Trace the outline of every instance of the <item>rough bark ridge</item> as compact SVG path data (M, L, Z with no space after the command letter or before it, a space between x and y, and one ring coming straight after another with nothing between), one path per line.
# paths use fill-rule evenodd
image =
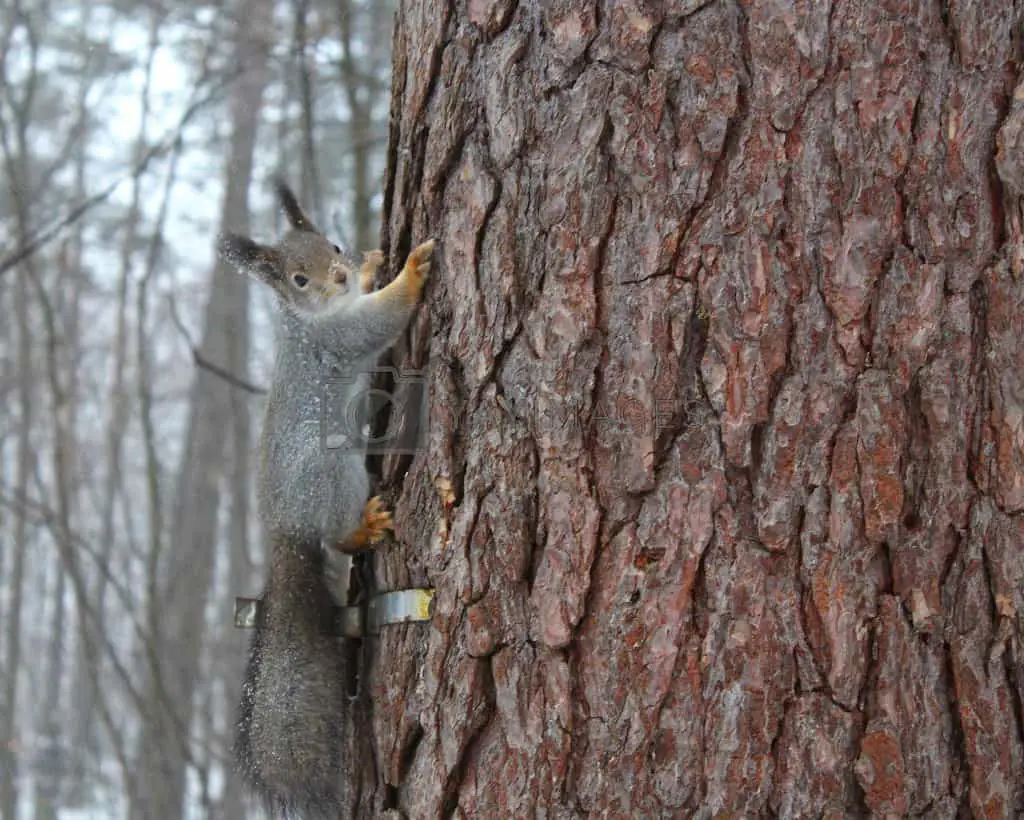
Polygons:
M376 644L370 678L376 770L362 780L362 814L393 808L418 817L708 817L1013 816L1024 809L1022 614L1024 610L1024 264L1024 96L1021 0L848 0L459 2L402 1L397 21L385 246L395 270L415 241L439 239L437 271L405 361L428 366L432 412L428 452L388 464L385 476L402 489L395 522L402 543L375 556L381 587L436 586L437 610L432 626L389 628Z

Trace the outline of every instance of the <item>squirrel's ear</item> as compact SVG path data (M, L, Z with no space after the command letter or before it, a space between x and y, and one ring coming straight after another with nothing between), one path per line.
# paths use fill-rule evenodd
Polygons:
M225 233L219 237L217 247L218 254L226 261L259 280L267 282L280 276L282 268L282 261L280 252L273 248L261 245L246 237L237 234Z
M320 234L320 232L316 226L300 205L297 199L283 178L275 175L273 182L276 193L291 225L295 230Z

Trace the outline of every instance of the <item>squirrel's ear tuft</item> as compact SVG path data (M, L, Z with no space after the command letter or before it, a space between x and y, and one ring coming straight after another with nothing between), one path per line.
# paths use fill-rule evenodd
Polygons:
M295 230L320 234L319 230L302 208L294 194L281 176L275 176L273 182L276 193L291 225Z
M237 268L262 281L268 282L279 276L282 268L280 254L276 249L260 245L251 239L237 234L225 233L218 238L217 251L220 257Z

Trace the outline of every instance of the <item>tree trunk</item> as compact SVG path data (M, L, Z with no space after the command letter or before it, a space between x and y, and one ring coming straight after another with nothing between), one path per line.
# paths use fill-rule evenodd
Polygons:
M34 353L38 345L38 328L33 326L33 302L31 295L38 285L40 274L36 261L28 257L19 267L14 299L15 312L10 324L17 326L18 419L15 491L18 502L13 525L13 563L10 580L3 670L3 697L0 720L0 818L14 819L21 803L20 780L27 745L21 732L29 726L21 715L23 707L19 701L19 681L23 674L22 620L32 603L24 597L27 557L34 538L29 529L25 506L30 494L30 484L37 466L38 450L33 438L33 423L38 410ZM28 75L19 99L8 99L14 117L0 121L0 134L4 163L3 174L19 247L23 247L29 235L33 206L30 171L32 164L28 133L38 74L39 50L33 26L20 14L8 20L4 40L20 27L28 40ZM6 77L6 65L0 71Z
M249 512L253 461L250 457L251 433L249 397L237 388L231 395L232 416L230 492L231 496L230 531L230 553L228 559L228 587L225 591L222 611L230 612L235 592L250 588L252 569L252 547L249 536ZM240 697L239 687L245 676L247 656L246 651L248 635L234 628L232 620L225 618L221 626L221 656L216 665L224 680L225 685L216 689L221 696L220 711L227 723L220 728L224 743L219 749L225 761L231 761L231 744L234 739L238 704ZM243 783L235 771L229 771L225 779L224 791L215 817L231 820L245 816ZM249 342L247 325L245 335L234 336L229 356L230 372L242 378L247 378Z
M27 512L22 502L16 509L12 528L10 569L6 577L8 602L5 612L5 632L3 670L3 697L0 715L0 818L14 818L19 802L19 772L24 744L20 735L18 691L22 659L21 627L24 601L25 562L29 546ZM17 429L17 465L15 475L15 487L18 498L23 502L27 497L34 460L31 434L35 400L32 346L33 335L30 323L27 275L19 276L14 286L14 303L17 329L18 418Z
M129 286L140 240L143 176L135 175L131 181L129 205L125 216L117 276L115 310L116 316L110 361L110 379L105 405L107 409L100 509L99 568L90 584L90 600L95 601L98 623L93 625L83 617L83 628L89 636L77 642L71 713L73 795L77 802L87 802L90 785L88 771L97 769L102 758L97 701L100 696L99 685L104 664L99 657L96 669L90 669L88 659L93 650L85 645L87 640L94 644L104 629L110 576L103 569L112 569L115 542L118 495L123 488L122 453L124 431L131 414L130 393L126 383L127 378L129 329L128 324ZM139 130L134 145L133 164L137 166L141 161L149 141L151 87L163 16L154 11L149 18L148 44L139 103L141 111ZM85 153L83 140L77 172L84 175ZM76 192L76 201L84 200L84 192Z
M52 594L52 624L46 651L47 661L42 683L43 695L41 699L36 736L40 738L32 758L35 778L33 820L58 820L61 791L66 760L65 739L62 735L61 710L61 690L64 679L64 649L65 613L64 598L66 574L58 560L55 564L56 577ZM46 590L50 594L49 584Z
M236 388L231 390L229 398L231 411L229 492L231 505L229 524L228 585L224 592L221 612L230 612L235 594L251 587L253 546L250 541L250 500L255 461L251 456L252 441L250 409L252 396ZM234 741L240 688L246 672L248 635L234 628L232 619L226 617L219 623L221 655L216 661L216 668L223 677L224 685L217 688L220 699L218 710L225 720L220 732L224 742L217 749L226 763L232 760L231 745ZM229 372L248 382L249 326L247 321L231 335L225 362ZM224 791L217 811L223 820L245 817L243 783L234 770L226 773ZM248 232L248 218L238 229ZM248 280L241 276L245 288L249 287Z
M144 715L138 755L139 766L132 792L132 817L184 818L187 767L198 761L190 746L193 711L204 638L207 599L213 578L222 482L230 472L227 466L232 427L230 385L206 368L197 371L190 396L184 449L172 507L169 553L160 574L158 597L150 602L154 638L150 651L151 668L147 691L148 715ZM232 133L226 167L226 190L221 217L221 228L246 231L248 224L247 198L262 97L267 80L267 59L273 36L273 5L267 0L246 4L244 25L239 28L235 54L245 70L237 82L231 104ZM225 262L215 262L199 350L204 360L227 366L247 359L247 350L238 346L248 340L248 283ZM212 773L197 772L203 785Z
M368 6L349 0L338 0L338 15L341 50L340 77L348 112L348 136L351 155L350 196L353 231L351 250L357 258L364 252L374 247L373 233L377 215L373 211L372 199L373 161L377 154L373 141L375 129L374 103L381 93L376 60L384 49L378 45L377 29L380 19L389 19L389 3L378 0ZM370 53L357 59L354 50L357 39L370 49Z
M1024 108L1020 0L816 2L485 2L446 5L404 0L398 10L384 244L393 274L412 245L434 236L440 249L405 362L428 367L432 412L425 453L388 464L399 544L374 556L381 587L435 586L433 623L387 628L375 645L371 675L373 754L359 769L362 817L395 807L409 817L1016 817L1024 808L1022 616L1024 612L1024 286L1023 282Z

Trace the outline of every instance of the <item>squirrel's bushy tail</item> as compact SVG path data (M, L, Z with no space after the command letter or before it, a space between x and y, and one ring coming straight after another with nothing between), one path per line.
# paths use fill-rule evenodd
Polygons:
M343 643L333 636L334 602L324 580L324 557L319 541L274 537L268 578L263 597L261 622L252 639L249 660L242 689L234 753L242 777L274 818L337 819L340 811L347 700Z

